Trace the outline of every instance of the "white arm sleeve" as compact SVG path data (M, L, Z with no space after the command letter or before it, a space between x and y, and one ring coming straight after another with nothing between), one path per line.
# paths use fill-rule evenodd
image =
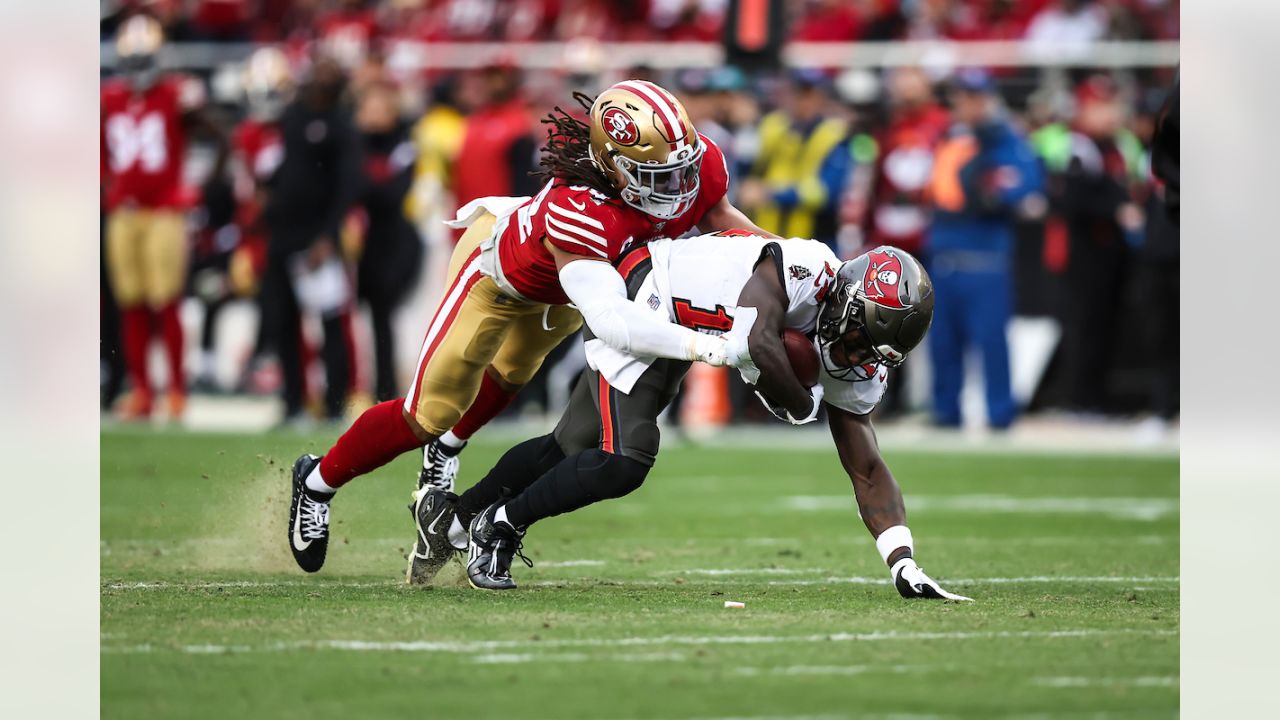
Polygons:
M596 337L615 349L637 356L709 361L716 359L714 350L725 345L720 338L703 334L670 322L664 317L645 310L628 299L624 280L610 264L601 261L575 260L566 264L558 274L564 291L580 311L586 324ZM718 364L723 364L723 350Z

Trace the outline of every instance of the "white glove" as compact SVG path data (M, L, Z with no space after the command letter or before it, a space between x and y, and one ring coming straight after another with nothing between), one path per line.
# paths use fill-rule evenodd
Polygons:
M972 601L971 598L951 593L945 590L935 581L928 577L911 557L898 560L890 570L896 587L902 597L911 598L939 599L957 601Z
M777 418L794 425L802 425L816 420L824 394L823 385L819 383L810 388L811 399L813 403L812 408L808 415L800 419L793 418L790 412L779 406L775 406L758 391L755 393L767 410Z
M714 367L721 367L728 364L728 344L723 336L716 336L702 333L698 333L693 339L686 354L686 359L703 362Z
M758 316L757 307L741 306L735 310L733 327L722 336L727 342L727 361L730 366L738 368L744 381L751 385L757 384L760 372L749 354L748 338Z

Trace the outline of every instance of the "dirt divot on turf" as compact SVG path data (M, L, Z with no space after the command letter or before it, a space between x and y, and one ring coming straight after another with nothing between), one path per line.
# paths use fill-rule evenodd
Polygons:
M230 570L272 573L296 571L297 567L286 546L285 533L290 498L289 467L274 459L260 456L263 466L240 481L242 489L234 494L231 502L210 507L206 522L217 529L217 536L233 538L239 541L228 544L200 544L194 551L193 565L200 570Z

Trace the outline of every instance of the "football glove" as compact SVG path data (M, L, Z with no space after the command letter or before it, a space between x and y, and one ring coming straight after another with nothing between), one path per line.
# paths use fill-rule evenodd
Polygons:
M693 339L688 347L686 359L703 362L714 367L721 367L728 364L727 344L723 336L716 336L698 333Z
M808 415L800 419L794 418L784 407L773 405L759 390L755 393L767 410L777 418L794 425L802 425L816 420L824 394L823 385L819 383L809 388L812 401L812 408Z
M722 336L726 342L727 364L738 369L744 381L751 385L757 384L760 373L749 353L748 340L750 332L758 316L757 307L741 306L735 310L733 326Z
M935 581L926 575L913 559L909 557L898 560L890 570L896 587L902 597L909 598L939 599L957 601L972 601L972 598L951 593L945 590Z

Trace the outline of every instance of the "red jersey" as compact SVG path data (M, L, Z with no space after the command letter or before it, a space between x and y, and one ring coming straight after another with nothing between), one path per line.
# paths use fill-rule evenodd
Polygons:
M725 196L728 188L728 175L723 154L706 136L698 135L705 148L701 165L699 194L690 209L672 220L659 221L618 199L581 186L570 186L557 181L550 181L538 195L520 207L510 218L498 241L498 258L505 279L525 297L536 302L566 305L569 301L560 285L555 261L542 242L543 238L564 252L614 262L630 245L664 237L677 238L694 228L707 212Z
M274 174L283 159L284 147L277 124L246 119L234 130L232 142L234 157L236 161L235 192L238 205L236 219L243 232L251 232L256 228L261 210L259 193Z
M117 79L105 81L101 89L101 173L105 191L104 204L108 212L122 205L133 205L145 208L179 208L185 203L181 186L186 138L182 116L203 102L203 89L196 80L170 74L139 95L126 81Z
M478 110L469 116L462 143L459 149L453 181L455 201L460 206L480 197L516 195L509 156L516 141L532 132L532 120L522 101L517 99Z
M869 243L873 245L890 245L918 254L922 251L924 235L930 224L929 202L926 195L933 168L935 151L950 125L950 115L940 107L931 105L912 113L896 116L879 136L879 149L874 184L869 202L867 224Z

